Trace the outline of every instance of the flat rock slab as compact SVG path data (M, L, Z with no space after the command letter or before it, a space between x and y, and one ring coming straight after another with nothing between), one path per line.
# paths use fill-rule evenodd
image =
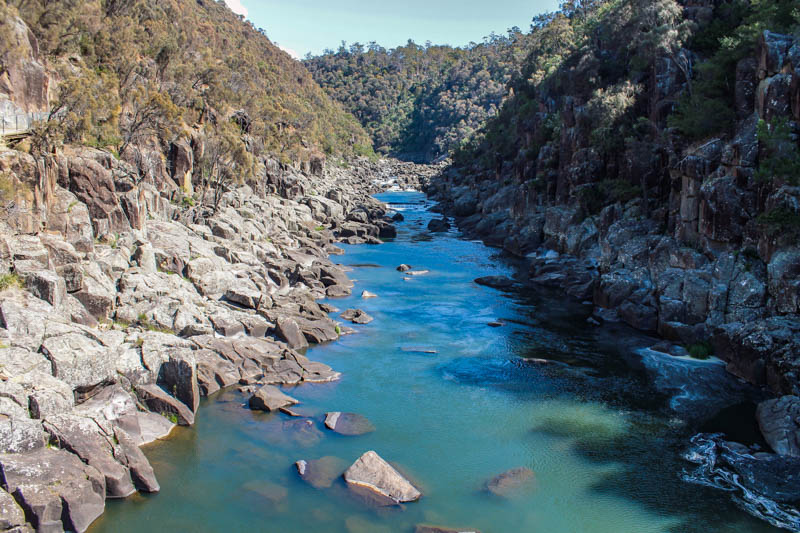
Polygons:
M505 276L486 276L477 278L474 281L476 284L498 289L506 289L511 287L515 284L514 280Z
M416 501L422 496L421 492L388 463L384 460L374 451L367 451L355 463L348 468L343 477L348 484L368 489L397 503Z
M330 412L326 414L325 423L326 427L340 434L345 435L353 436L365 434L374 431L375 428L369 420L365 417L356 413Z
M495 495L505 497L511 497L523 489L533 485L535 478L534 472L528 468L524 467L518 467L504 472L494 477L486 483L486 490Z
M358 309L348 309L342 313L341 313L340 317L356 324L367 324L373 321L373 317L372 317L362 310Z
M451 528L447 527L437 526L422 524L418 524L415 529L415 533L479 533L481 532L475 529L463 528Z
M318 489L330 488L335 480L340 476L347 466L345 461L337 457L330 456L326 456L319 459L310 461L300 460L295 463L298 473L302 479L314 487Z
M168 437L176 425L160 414L148 412L140 412L136 414L140 431L139 438L136 442L139 446L151 443Z
M431 271L427 270L409 270L404 273L408 276L419 276L428 274Z
M376 298L378 295L369 291L365 290L361 292L361 298L364 299Z
M269 385L264 385L255 392L249 400L250 409L267 411L271 412L287 406L299 403L299 401L285 394L275 386Z

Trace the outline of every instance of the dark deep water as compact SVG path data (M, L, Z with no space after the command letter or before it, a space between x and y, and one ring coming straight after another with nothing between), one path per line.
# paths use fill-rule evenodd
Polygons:
M741 440L755 440L750 391L728 375L718 363L677 359L644 350L654 341L618 323L595 328L586 322L592 307L540 288L502 292L472 283L473 278L494 274L511 275L514 265L480 243L460 239L456 232L432 235L424 229L431 216L424 195L417 193L388 193L380 197L404 213L397 240L378 246L347 246L341 263L355 266L349 276L357 282L352 297L329 301L341 309L360 307L376 319L335 343L310 349L308 355L343 373L341 382L286 389L303 403L297 408L315 417L315 429L303 429L284 414L253 413L243 406L247 397L231 390L204 400L194 428L177 430L172 439L146 449L162 486L161 494L111 502L92 532L176 531L365 532L412 532L417 522L478 529L485 533L658 532L758 532L779 531L739 509L725 492L681 481L681 474L693 466L682 458L690 437L699 431L734 431ZM316 490L299 479L292 463L331 455L342 459L343 469L369 449L397 464L425 494L419 502L392 509L370 509L349 495L341 480L330 489ZM535 486L506 501L482 491L486 479L516 466L527 466L537 474ZM358 412L368 417L378 430L361 437L342 437L325 429L319 416L332 410ZM394 267L404 262L431 273L405 281ZM362 289L379 294L378 298L361 300ZM506 324L495 329L486 323L500 319ZM420 353L419 348L436 349L436 354Z

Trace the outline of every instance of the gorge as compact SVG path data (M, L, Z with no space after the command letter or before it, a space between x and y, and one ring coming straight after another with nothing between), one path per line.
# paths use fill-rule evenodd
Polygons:
M0 0L0 117L3 121L0 166L0 531L278 530L309 531L800 531L800 395L798 377L800 337L800 188L800 24L796 2L753 0L623 0L566 2L558 12L536 16L529 31L516 28L466 47L353 45L295 62L249 22L214 0L52 2Z

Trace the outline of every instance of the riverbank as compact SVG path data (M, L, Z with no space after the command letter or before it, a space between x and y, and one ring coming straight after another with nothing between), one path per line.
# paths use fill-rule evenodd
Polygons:
M0 229L0 472L0 512L9 528L84 531L103 511L106 500L159 491L160 484L139 446L169 436L175 425L193 426L200 399L223 388L329 382L340 378L338 372L301 354L309 344L337 340L343 329L315 302L322 297L348 295L353 285L344 270L328 258L343 253L334 242L379 244L382 237L395 235L384 206L370 196L387 176L404 172L391 162L363 163L346 169L330 168L316 175L272 165L260 190L242 185L215 198L211 190L199 204L174 187L160 190L150 181L132 182L130 166L97 149L75 148L45 162L43 173L30 155L14 151L0 152L0 165L19 183L36 183L33 207L7 213Z

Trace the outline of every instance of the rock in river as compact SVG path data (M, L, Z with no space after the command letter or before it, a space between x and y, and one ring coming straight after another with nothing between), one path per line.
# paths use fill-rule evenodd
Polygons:
M295 463L298 473L303 480L307 482L315 488L320 489L331 487L335 479L340 476L346 467L346 463L342 459L331 456L326 456L319 459L310 461L300 460Z
M265 385L257 390L249 400L250 409L268 411L275 411L283 407L299 403L299 401L283 393L277 387L270 385Z
M485 488L490 492L498 496L509 497L514 495L517 491L533 484L534 480L534 472L528 468L524 467L517 467L500 474L488 481Z
M758 405L756 415L761 431L765 439L772 449L780 455L796 457L800 457L800 397L794 396L783 396L785 397L764 401Z
M354 413L331 412L326 413L325 424L328 428L342 435L362 435L373 431L376 429L367 418L361 415Z
M444 232L450 229L450 223L445 219L433 219L428 223L427 227L429 231L434 232Z
M339 315L344 319L352 322L358 324L367 324L373 321L373 317L372 317L362 310L358 309L348 309Z
M364 299L376 298L378 295L369 291L365 290L361 293L361 298Z
M415 533L481 533L477 530L473 529L468 529L460 528L458 529L446 527L436 526L422 524L418 524L415 529Z
M421 497L421 493L406 479L374 451L367 451L344 473L344 480L349 484L366 488L398 503L416 501Z
M505 276L486 276L475 279L474 282L480 285L486 286L499 289L505 289L509 288L514 285L515 282L512 279Z
M412 269L413 267L409 265L405 264L400 264L396 269L397 271L402 272L406 272Z

